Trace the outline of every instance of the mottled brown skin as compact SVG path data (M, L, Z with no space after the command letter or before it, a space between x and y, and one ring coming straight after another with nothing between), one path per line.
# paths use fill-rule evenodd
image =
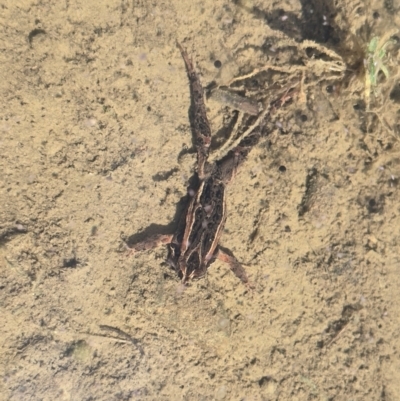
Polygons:
M238 168L253 147L259 142L261 129L257 128L241 140L238 146L231 150L220 160L214 163L208 163L209 148L211 143L211 128L207 117L203 91L200 80L186 51L181 45L176 43L184 60L190 85L191 98L190 117L191 126L197 152L197 174L199 181L199 186L190 200L186 213L182 218L176 233L172 235L157 235L135 245L130 249L135 252L146 250L162 244L167 244L168 250L168 261L185 283L192 279L201 277L205 275L210 264L217 258L227 263L236 276L245 284L249 285L248 277L242 265L230 252L223 251L219 246L219 242L227 216L226 210L225 187L234 176Z

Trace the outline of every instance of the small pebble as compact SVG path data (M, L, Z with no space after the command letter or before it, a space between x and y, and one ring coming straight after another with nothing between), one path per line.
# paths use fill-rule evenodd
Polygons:
M220 60L215 60L214 64L215 68L219 68L217 69L221 68L222 64Z
M88 127L93 127L97 124L97 120L94 118L89 118L85 120L85 125Z
M229 319L225 318L221 318L220 320L219 318L218 324L219 328L223 330L226 330L229 326L230 322Z
M37 177L33 174L32 174L28 176L28 183L31 184L34 182L35 182L36 178Z
M218 387L215 395L215 399L218 400L223 400L227 395L227 390L226 386L222 385L223 386Z

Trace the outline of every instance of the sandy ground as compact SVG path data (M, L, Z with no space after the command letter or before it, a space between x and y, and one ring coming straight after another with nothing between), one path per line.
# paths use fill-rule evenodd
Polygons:
M4 0L0 6L0 85L2 97L0 119L0 293L1 311L0 364L2 400L246 400L394 401L400 399L400 282L399 267L400 91L392 68L392 78L382 82L383 97L371 99L371 112L367 111L363 82L354 75L343 84L330 78L331 68L317 70L316 60L327 67L335 52L347 65L363 61L354 44L367 45L362 35L382 35L400 23L396 2L379 0L368 5L356 0L321 1L237 2L224 0L188 1L46 1ZM281 109L270 122L269 135L252 152L228 191L229 218L221 241L246 265L256 289L251 293L220 261L210 267L208 276L183 288L174 272L165 263L166 249L162 248L129 257L123 242L141 232L165 232L173 227L176 208L194 170L195 154L184 151L192 146L188 117L189 89L184 64L174 40L179 39L193 56L204 86L214 81L220 85L268 64L281 66L293 59L303 68L304 86L295 101ZM233 110L210 99L207 105L214 133L219 132ZM304 40L312 40L328 50L319 57L295 55ZM398 64L396 48L391 53L391 66ZM285 72L275 72L275 77L285 79Z

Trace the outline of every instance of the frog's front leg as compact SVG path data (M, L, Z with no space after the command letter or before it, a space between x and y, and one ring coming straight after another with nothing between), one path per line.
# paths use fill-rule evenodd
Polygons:
M221 247L219 247L217 254L214 256L218 259L228 264L232 272L247 286L252 289L254 287L249 281L247 273L242 265L231 252Z

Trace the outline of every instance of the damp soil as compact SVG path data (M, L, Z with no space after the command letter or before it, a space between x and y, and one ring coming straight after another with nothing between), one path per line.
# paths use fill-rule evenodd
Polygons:
M247 400L393 401L400 399L400 279L399 268L400 90L397 81L398 48L391 49L387 62L391 78L380 76L381 90L366 100L362 50L372 36L381 36L400 25L399 9L395 1L280 1L172 1L168 2L50 1L3 1L0 7L0 91L0 283L1 321L0 350L0 400ZM251 292L219 261L212 264L206 277L183 287L166 262L166 248L162 247L131 256L124 243L174 229L195 165L188 113L190 95L186 71L175 41L179 40L192 56L204 87L229 85L236 77L251 74L245 94L265 102L275 89L297 81L297 95L266 122L267 134L250 155L228 188L228 219L221 241L243 263L255 287ZM215 137L212 154L219 155L229 148L231 128L244 114L210 97L206 105Z

